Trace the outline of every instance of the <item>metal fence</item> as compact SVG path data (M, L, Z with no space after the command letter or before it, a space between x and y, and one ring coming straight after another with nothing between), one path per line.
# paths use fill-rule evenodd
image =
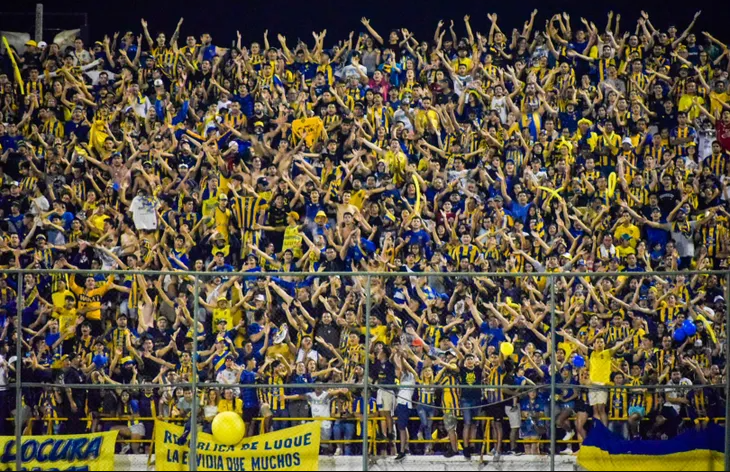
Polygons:
M273 277L299 279L313 278L330 280L334 277L340 277L348 283L355 281L363 288L365 299L365 353L371 352L371 322L373 306L373 285L376 280L381 282L393 278L428 277L429 284L437 282L439 278L484 281L507 278L516 279L528 277L541 281L543 293L549 294L547 301L549 308L549 337L553 347L557 346L556 313L560 311L556 304L556 290L567 290L566 282L589 277L593 282L605 278L621 278L625 281L634 278L652 278L683 277L689 279L696 277L717 277L724 293L724 312L725 335L730 333L730 271L699 271L635 273L589 273L585 272L563 273L548 272L536 273L415 273L411 272L393 273L359 273L347 272L285 273L247 272L225 273L197 272L163 272L126 270L122 271L98 271L94 275L117 276L140 275L158 277L162 275L172 275L193 280L194 308L193 353L198 351L199 295L201 291L201 282L216 276L237 276L245 280L251 280L263 277ZM362 384L336 383L325 384L330 388L362 388L363 405L361 422L362 430L363 471L367 471L369 467L369 453L373 441L377 442L368 429L368 425L373 424L367 406L373 390L381 388L398 389L399 385L375 385L369 380L370 356L364 355L364 378ZM16 382L7 386L16 390L16 413L21 411L22 389L53 387L92 389L101 388L116 388L108 385L68 385L28 382L22 380L22 342L16 342ZM551 367L549 385L545 384L541 388L550 390L550 429L549 440L539 441L550 444L550 468L555 471L555 457L558 453L556 433L556 389L563 387L576 387L562 383L558 373ZM80 274L89 275L89 270L28 270L10 269L3 272L8 277L17 278L17 332L22 332L23 287L25 275L48 276L53 273L72 275ZM725 396L725 418L730 417L730 379L727 364L729 346L725 338L723 349L725 359L724 384L694 385L690 387L672 386L673 389L695 389L704 388L723 389ZM176 387L191 388L196 399L201 388L226 388L230 385L211 383L200 384L197 375L193 375L190 382L175 384ZM527 387L480 385L429 385L429 388L440 389L452 388L463 389L529 389ZM190 437L190 470L197 470L197 427L192 427ZM666 389L666 384L612 387L626 389ZM489 436L489 425L492 418L484 418L486 422L485 436L477 444L487 445L494 441ZM124 385L127 390L139 390L147 388L159 388L158 384ZM16 444L21 444L22 432L22 421L15 421ZM198 418L198 401L193 401L191 418ZM556 355L557 347L551 349L551 366L557 366ZM282 384L276 388L301 388L303 384ZM17 470L22 470L22 454L16 454ZM726 451L730 443L730 428L726 428L725 437ZM244 386L248 388L264 389L272 387L268 384ZM730 454L725 454L726 470L730 470ZM718 422L723 422L723 418L714 418Z

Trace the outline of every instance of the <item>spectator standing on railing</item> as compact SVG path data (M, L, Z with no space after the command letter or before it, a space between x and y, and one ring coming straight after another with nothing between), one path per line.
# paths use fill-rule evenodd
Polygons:
M86 390L82 387L65 388L61 410L61 414L67 419L64 423L64 434L84 434L86 431L85 421L86 411ZM82 385L87 382L84 375L80 369L82 357L72 353L68 355L66 362L64 378L63 383L69 385Z
M577 339L564 332L560 333L563 337L577 346L580 351L586 355L590 353L590 357L587 362L589 367L591 384L592 387L589 392L589 403L593 410L593 417L599 419L608 428L608 413L607 409L608 401L608 391L604 387L611 383L612 360L615 353L622 349L624 346L633 341L633 338L627 338L617 342L611 349L606 349L606 344L603 338L596 339L592 351Z

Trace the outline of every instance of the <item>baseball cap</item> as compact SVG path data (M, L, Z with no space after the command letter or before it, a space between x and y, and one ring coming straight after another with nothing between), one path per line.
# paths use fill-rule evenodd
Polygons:
M262 128L264 127L264 123L260 121L258 121L254 123L254 127L256 128L257 127L262 127Z
M47 43L45 41L41 41L36 45L40 48L43 49L47 47Z
M625 137L622 142L622 144L628 144L633 146L633 142L632 141L629 137Z
M316 218L324 217L325 218L327 217L326 213L324 211L320 211L316 214Z
M25 43L25 46L37 47L38 45L38 43L37 42L33 40L30 40Z
M156 79L154 82L154 86L156 87L160 87L164 85L163 81L160 79Z
M296 212L293 211L288 213L288 216L292 218L296 221L299 221L299 214Z

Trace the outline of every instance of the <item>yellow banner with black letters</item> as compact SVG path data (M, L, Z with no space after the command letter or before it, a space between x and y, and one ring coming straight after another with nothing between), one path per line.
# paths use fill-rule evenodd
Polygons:
M303 425L245 439L239 445L227 446L217 443L211 435L203 433L198 434L197 455L197 471L319 471L320 429L320 422L311 422ZM175 471L190 471L190 458L189 437L181 447L178 442L184 431L183 427L157 421L155 425L155 444L156 470Z
M21 454L23 470L34 470L43 471L48 470L63 471L67 470L80 471L99 471L114 470L114 459L115 447L118 431L80 435L40 436L24 437L19 452L16 443L15 437L5 436L0 437L0 471L16 470L16 455Z

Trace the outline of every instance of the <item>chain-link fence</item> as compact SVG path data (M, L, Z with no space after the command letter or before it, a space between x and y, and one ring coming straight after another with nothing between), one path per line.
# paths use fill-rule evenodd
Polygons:
M725 423L728 405L727 344L728 272L588 273L580 272L502 273L360 273L190 272L9 270L0 281L5 336L2 355L10 371L2 396L3 430L14 426L16 436L120 430L118 453L151 453L155 418L187 425L193 456L199 430L207 432L216 410L239 407L249 434L257 434L316 419L322 420L322 454L363 455L363 470L368 470L368 458L395 454L496 457L510 454L549 455L554 470L556 454L576 454L593 423L599 421L624 439L668 439L685 430Z

